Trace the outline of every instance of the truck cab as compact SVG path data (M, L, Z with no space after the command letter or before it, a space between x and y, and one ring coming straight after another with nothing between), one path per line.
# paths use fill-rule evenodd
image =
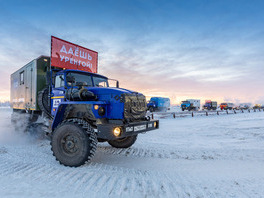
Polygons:
M223 110L227 110L227 103L221 103L220 105L220 109Z
M181 103L181 107L182 111L187 110L189 110L190 112L191 108L191 103L188 101L182 101Z
M65 95L67 94L72 94L74 93L67 91L69 90L73 91L75 89L79 89L77 88L83 87L89 90L91 90L97 88L109 88L108 79L107 77L101 75L83 71L75 70L61 70L55 74L54 81L52 85L51 102L52 105L51 110L51 115L54 116L58 107L61 102L66 101L77 100L75 101L81 100L83 99L76 97L78 98L70 98ZM98 100L101 98L97 98Z

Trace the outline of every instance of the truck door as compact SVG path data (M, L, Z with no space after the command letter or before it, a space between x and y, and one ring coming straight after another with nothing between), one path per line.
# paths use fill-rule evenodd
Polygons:
M65 86L64 78L64 74L60 74L55 77L55 84L53 90L52 88L51 104L52 110L51 112L53 116L54 116L59 105L63 100L64 102L65 94L64 95L65 91L64 85Z
M33 71L32 64L31 64L27 66L26 69L24 78L25 82L25 105L26 109L28 109L32 108L32 86L33 88L32 83L33 83L32 80L32 75Z

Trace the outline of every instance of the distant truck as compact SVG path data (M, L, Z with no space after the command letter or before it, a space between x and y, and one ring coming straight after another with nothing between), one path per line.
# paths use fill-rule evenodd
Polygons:
M205 106L204 104L203 109L212 110L216 110L217 108L217 102L215 101L214 101L209 100L205 101Z
M169 110L170 106L170 100L169 98L159 97L152 97L149 102L148 101L147 107L150 112L159 111L165 111Z
M242 110L246 110L250 108L251 104L249 103L243 103L239 105L239 109Z
M181 102L181 107L182 111L186 110L191 111L191 110L198 111L200 108L200 100L196 99L188 99L186 100Z
M230 110L234 109L235 105L232 103L221 103L220 105L220 109L223 110Z
M261 109L262 107L262 105L260 104L255 104L253 107L253 109Z

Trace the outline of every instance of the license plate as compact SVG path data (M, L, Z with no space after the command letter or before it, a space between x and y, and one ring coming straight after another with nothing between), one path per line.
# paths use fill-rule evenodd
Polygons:
M133 132L133 126L131 127L126 127L126 132Z
M141 125L137 126L134 126L134 131L137 131L146 130L146 125Z

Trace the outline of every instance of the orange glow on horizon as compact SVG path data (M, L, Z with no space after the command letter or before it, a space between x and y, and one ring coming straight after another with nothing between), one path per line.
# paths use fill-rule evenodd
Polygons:
M242 97L238 97L240 96L234 97L234 96L227 99L226 100L224 96L218 96L222 93L218 93L214 95L206 96L202 96L207 94L200 92L199 91L199 95L195 94L189 94L173 92L165 92L157 90L144 89L136 88L135 84L129 85L131 84L123 84L123 82L121 88L124 88L139 92L139 93L143 93L146 97L147 101L152 97L165 97L170 98L171 104L174 105L178 105L183 101L187 99L199 99L201 102L201 104L204 104L206 100L210 100L215 101L219 104L223 102L231 102L235 104L244 103L250 103L254 104L259 103L256 98L252 100L253 99L248 99L245 95ZM3 91L1 92L0 93L0 102L3 102L10 101L10 92L8 91Z

